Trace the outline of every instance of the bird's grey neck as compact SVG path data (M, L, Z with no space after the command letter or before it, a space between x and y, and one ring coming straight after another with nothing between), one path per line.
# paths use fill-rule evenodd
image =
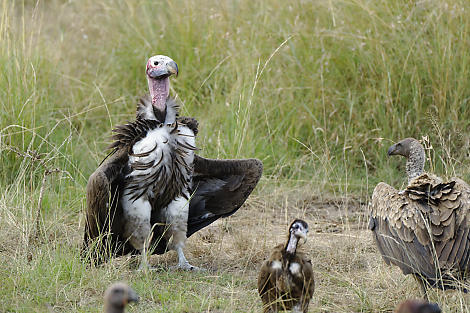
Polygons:
M137 117L143 119L155 120L162 121L155 114L154 106L153 106L150 97L143 97L140 101L137 107ZM166 103L166 114L164 119L164 123L169 124L174 123L178 115L178 110L179 108L176 102L172 98L167 98Z
M413 179L419 176L423 173L424 169L425 157L425 153L424 149L420 143L416 144L411 147L409 157L407 158L406 167L406 171L407 177L409 182Z
M285 249L288 254L295 254L298 242L298 238L294 235L292 234L291 233L287 244L286 249Z

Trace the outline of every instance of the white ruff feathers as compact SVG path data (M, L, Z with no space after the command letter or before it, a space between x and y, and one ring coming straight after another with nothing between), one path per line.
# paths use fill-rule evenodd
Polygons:
M170 226L169 233L173 238L173 245L183 246L186 235L189 201L194 153L193 149L187 147L195 147L194 132L184 125L178 125L177 132L172 125L166 125L149 131L146 136L134 144L128 163L132 170L126 177L126 181L133 182L125 188L121 199L123 206L126 223L126 234L134 248L141 250L151 230L150 219L151 211L156 209L161 211L166 218L166 224ZM179 191L184 197L177 197L167 206L163 208L152 208L151 200L165 193L167 184L165 180L179 170L185 182L184 189ZM180 156L188 166L190 170L181 164L176 164L176 154L178 149L183 152Z
M271 268L274 270L281 270L282 268L282 263L280 261L274 260L273 262L272 260Z
M294 262L290 264L289 269L292 274L298 276L300 276L301 272L300 274L300 264L295 262Z

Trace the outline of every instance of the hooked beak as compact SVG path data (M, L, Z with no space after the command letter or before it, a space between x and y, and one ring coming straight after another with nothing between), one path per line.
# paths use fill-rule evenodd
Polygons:
M167 68L170 73L170 74L175 75L176 78L178 75L178 67L176 63L177 62L172 61L171 62L167 64Z
M172 75L178 76L178 67L176 63L177 62L172 61L161 67L152 67L147 70L147 74L150 78L157 79L162 79L168 77Z
M140 299L137 293L131 288L129 288L128 295L128 302L137 302L135 303L139 302L139 298Z
M300 231L296 231L296 235L298 238L302 238L303 240L304 245L307 241L307 231L303 231L299 230Z
M388 156L394 155L396 150L396 146L395 144L391 146L390 146L387 152Z

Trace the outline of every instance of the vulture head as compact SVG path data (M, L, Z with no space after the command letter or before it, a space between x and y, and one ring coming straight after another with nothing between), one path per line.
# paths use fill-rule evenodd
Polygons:
M426 301L420 300L407 300L399 305L395 312L398 313L440 313L442 312L438 305L434 303L430 303Z
M308 224L304 221L299 219L295 219L291 224L289 230L290 236L294 236L298 239L302 238L305 242L307 239L308 228Z
M421 143L417 140L413 138L406 138L393 145L389 147L388 152L387 152L389 156L394 155L399 155L403 156L407 159L406 168L408 179L410 181L414 178L422 174L424 170L425 157L425 153L424 148Z
M133 302L139 302L139 297L136 292L125 283L119 282L120 283L115 283L109 287L105 292L104 297L104 312L107 313L124 312L124 309L128 303Z
M304 243L306 242L307 238L308 228L308 224L304 221L299 219L295 219L291 224L289 228L289 236L287 244L285 248L285 251L289 254L294 255L296 252L297 246L300 238L304 239Z
M417 140L413 138L406 138L393 145L389 147L388 152L388 156L395 155L400 155L409 158L412 153L416 152L417 149L418 151L420 146L422 149L422 147L421 143Z
M151 99L153 110L156 117L161 123L165 122L166 112L166 102L169 95L170 86L169 77L174 74L178 76L178 66L170 57L162 55L151 56L147 62L146 69L146 73Z

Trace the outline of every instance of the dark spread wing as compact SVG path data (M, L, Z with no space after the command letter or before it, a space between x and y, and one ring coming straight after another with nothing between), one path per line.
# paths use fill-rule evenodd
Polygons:
M469 268L469 228L467 223L469 192L468 186L461 181L456 180L446 183L437 178L424 173L412 182L403 192L399 192L385 183L379 183L373 192L371 218L369 227L373 232L376 244L386 263L399 266L404 274L417 274L426 279L431 285L435 285L438 278L442 275L445 280L447 272L463 272Z
M116 246L123 229L122 209L118 205L120 181L123 179L123 168L127 162L128 156L126 150L118 150L100 165L90 177L87 186L87 204L85 228L82 256L92 258L99 264L107 258L106 252L116 252ZM113 251L110 251L108 243L113 245Z
M230 216L238 210L252 192L261 177L262 171L262 162L257 159L223 160L208 159L195 155L194 164L193 189L194 191L190 203L187 236L189 236L220 218Z

